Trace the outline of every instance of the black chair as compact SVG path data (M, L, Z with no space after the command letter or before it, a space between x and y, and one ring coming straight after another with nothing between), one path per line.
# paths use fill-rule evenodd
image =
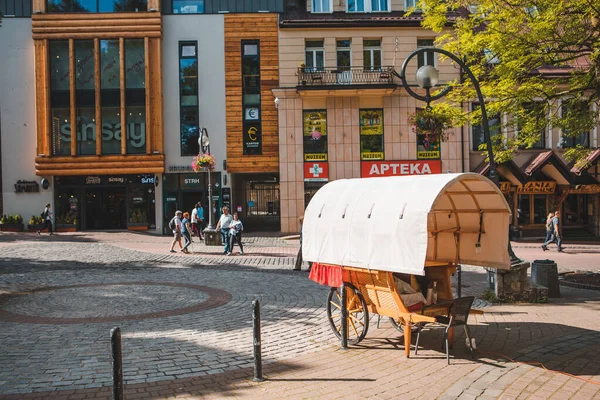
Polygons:
M450 307L448 316L436 316L436 323L445 327L443 348L445 347L448 364L450 364L449 356L448 329L463 325L467 337L472 358L475 358L474 350L472 345L472 341L469 328L467 322L470 311L475 298L472 296L455 299ZM415 347L415 354L417 354L420 335L422 329L420 329L417 335Z

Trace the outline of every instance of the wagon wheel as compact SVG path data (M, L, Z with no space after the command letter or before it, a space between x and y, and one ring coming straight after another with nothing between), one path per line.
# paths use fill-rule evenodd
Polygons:
M347 295L348 323L348 344L358 344L366 335L368 330L369 316L365 301L361 293L352 284L346 284ZM332 330L337 337L341 339L341 293L340 288L331 288L327 301L327 315Z

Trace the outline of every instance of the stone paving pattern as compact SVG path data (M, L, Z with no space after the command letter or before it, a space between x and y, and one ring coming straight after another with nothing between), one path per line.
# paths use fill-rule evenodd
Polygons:
M119 232L62 234L50 237L25 234L0 234L0 399L47 398L66 399L111 398L110 329L117 324L122 331L126 399L199 398L395 398L486 399L507 398L600 399L600 326L599 322L600 292L561 287L562 297L548 304L496 305L477 300L486 313L470 317L471 332L477 340L478 360L470 360L462 332L458 332L450 367L440 349L442 334L440 330L424 330L418 355L405 359L401 334L384 318L377 329L377 316L372 317L369 333L361 344L342 352L328 325L324 306L328 289L308 280L306 271L292 272L299 241L267 237L244 237L246 255L223 256L220 248L194 243L194 255L168 254L170 238L143 234ZM543 253L535 244L514 244L517 254L527 259L553 258L559 262L559 270L600 270L600 244L567 245L567 254ZM251 301L261 300L263 359L266 382L253 383ZM481 269L464 268L463 295L482 295L487 278ZM557 374L526 362L542 362L548 368L567 372L575 377ZM198 307L190 312L177 313L187 307Z

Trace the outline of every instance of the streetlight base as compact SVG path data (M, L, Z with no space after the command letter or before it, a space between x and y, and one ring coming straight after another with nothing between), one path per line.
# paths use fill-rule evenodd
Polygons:
M210 246L221 246L222 244L222 240L220 232L211 227L208 227L203 230L204 240L205 245Z

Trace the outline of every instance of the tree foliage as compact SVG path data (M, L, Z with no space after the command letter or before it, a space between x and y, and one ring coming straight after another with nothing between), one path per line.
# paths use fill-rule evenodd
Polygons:
M420 0L420 5L424 18L423 26L441 34L436 38L436 46L450 51L463 59L479 80L489 115L508 111L514 118L507 130L519 132L507 140L501 135L494 140L494 151L500 162L510 159L522 148L531 148L538 140L549 124L562 129L564 136L575 138L598 124L597 106L600 97L600 3L596 0L425 0ZM453 81L454 88L448 96L456 103L472 101L476 96L469 78L462 83ZM576 147L564 154L575 161L586 155L586 151ZM481 116L475 112L470 117L476 124Z

